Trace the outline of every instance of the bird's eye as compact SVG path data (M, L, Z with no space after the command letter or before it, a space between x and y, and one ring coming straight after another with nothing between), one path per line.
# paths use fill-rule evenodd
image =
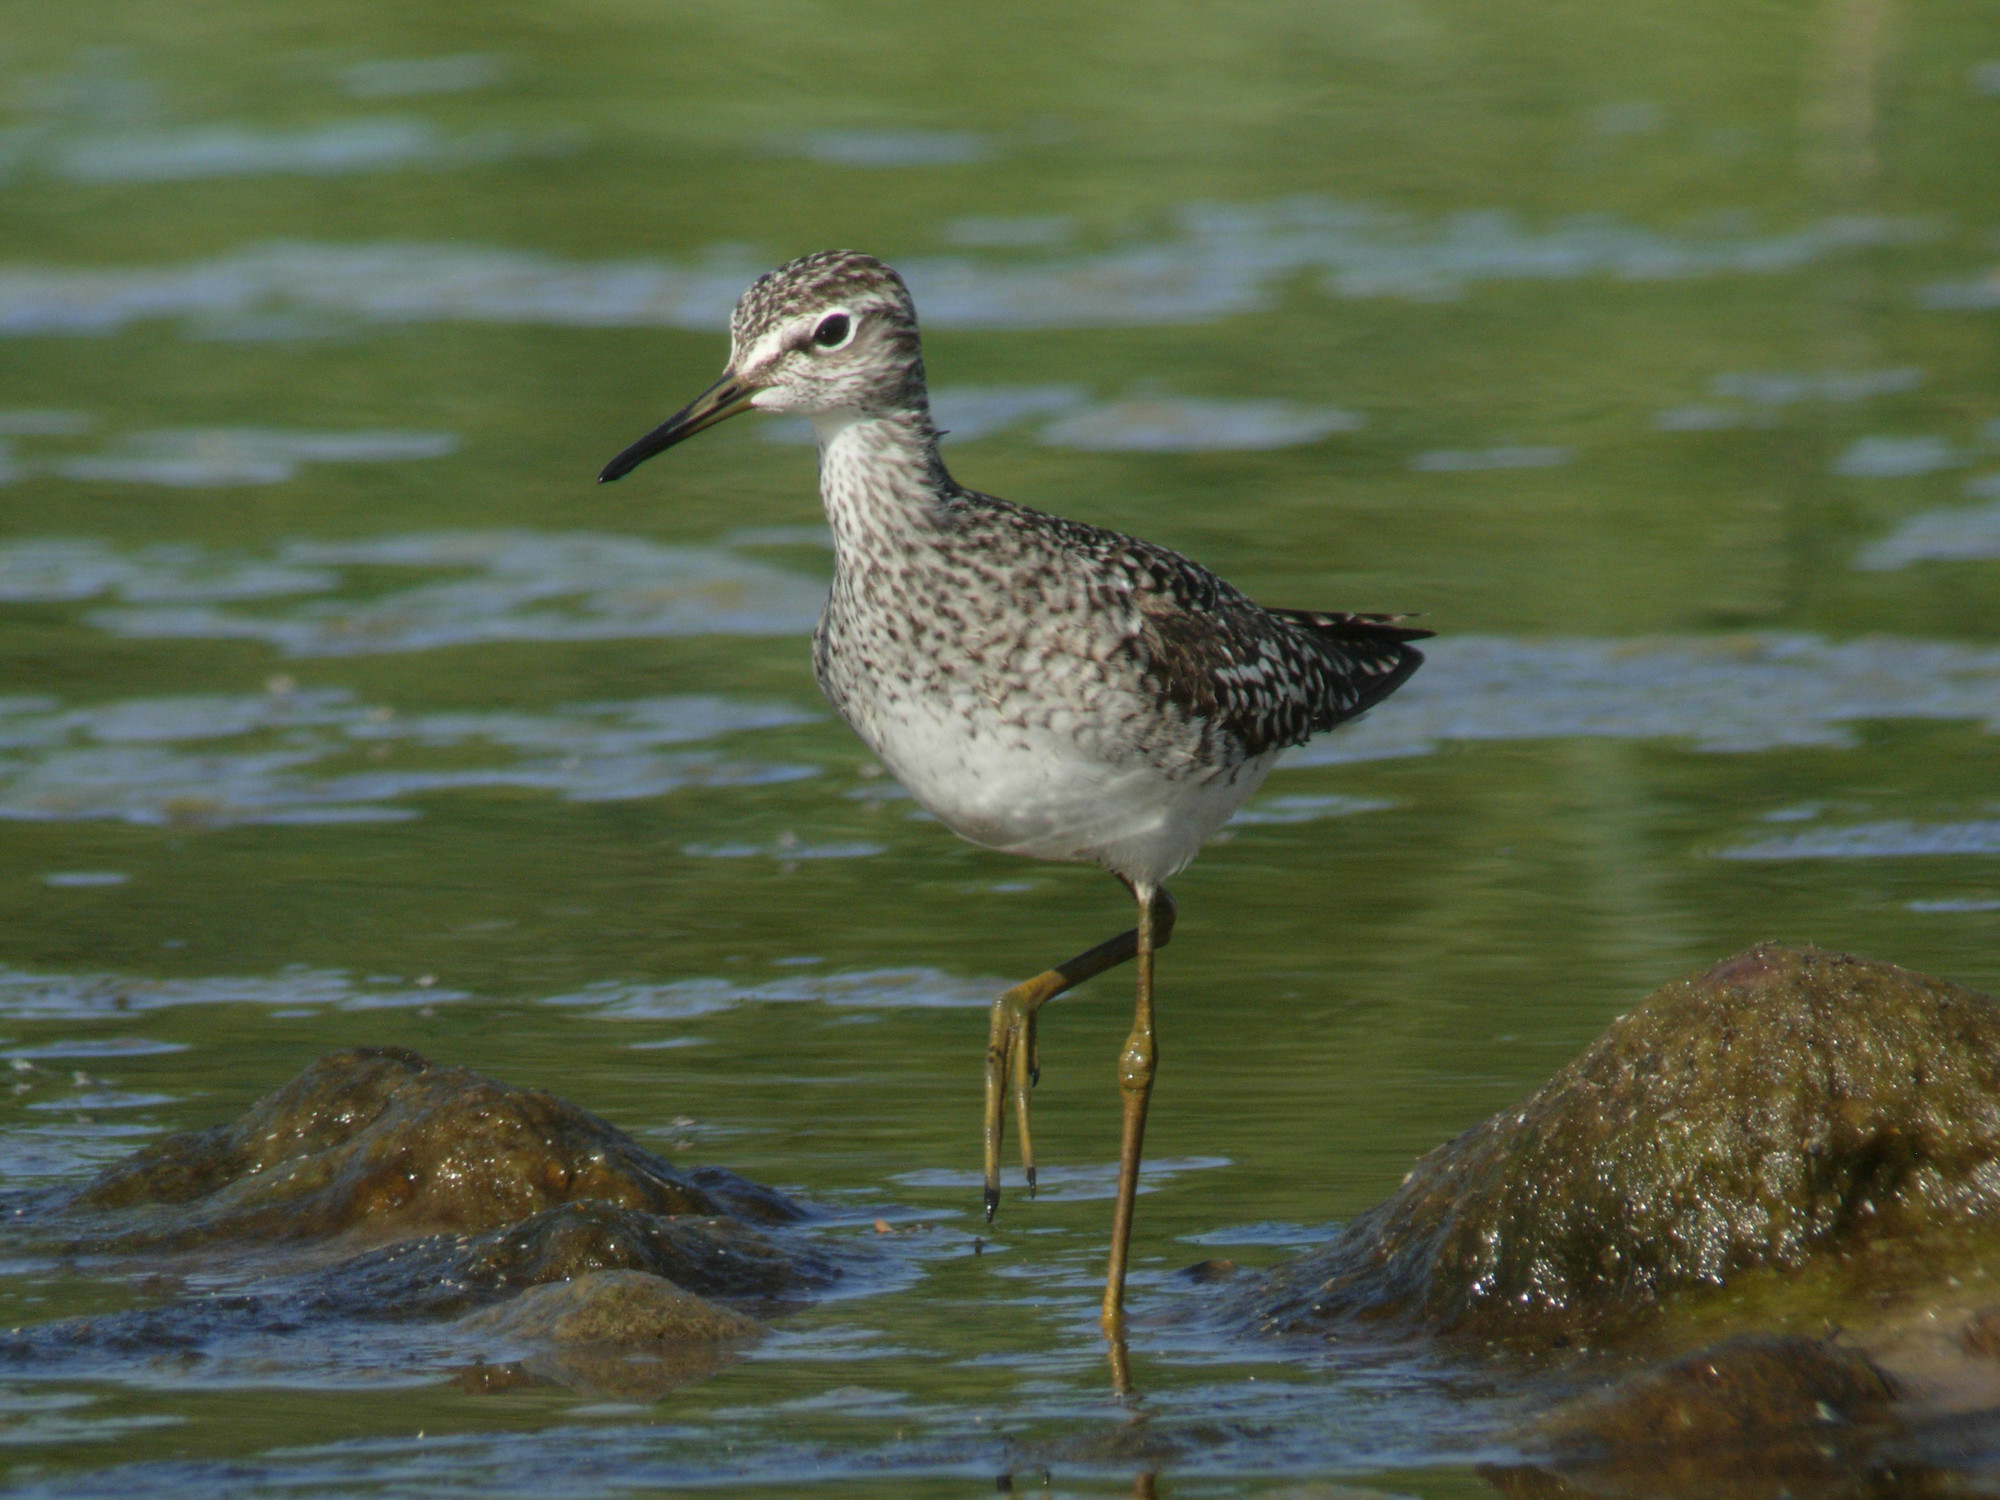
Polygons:
M846 313L831 313L819 323L812 336L814 342L821 347L830 349L838 347L846 342L852 329L852 319Z

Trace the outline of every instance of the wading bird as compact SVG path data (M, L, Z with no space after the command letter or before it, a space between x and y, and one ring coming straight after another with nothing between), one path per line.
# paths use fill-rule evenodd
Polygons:
M1038 1078L1037 1011L1058 994L1129 959L1137 959L1136 1018L1118 1065L1123 1131L1103 1319L1123 1388L1123 1289L1147 1106L1157 1062L1153 1015L1154 951L1169 940L1176 910L1164 886L1262 783L1283 750L1362 713L1406 681L1423 660L1409 642L1430 635L1391 616L1266 608L1170 549L963 488L945 468L929 407L914 304L900 276L873 256L837 250L804 256L756 280L733 311L730 360L717 383L612 460L598 477L608 482L692 435L745 410L806 414L817 430L822 498L834 539L834 580L814 637L814 673L835 709L925 809L972 843L1042 859L1096 863L1122 880L1137 901L1137 927L999 995L992 1008L984 1112L985 1213L990 1221L999 1199L999 1153L1010 1094L1030 1191L1035 1184L1028 1091Z

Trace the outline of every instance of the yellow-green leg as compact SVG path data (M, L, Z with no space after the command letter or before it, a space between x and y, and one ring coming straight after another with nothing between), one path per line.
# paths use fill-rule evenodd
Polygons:
M1123 1115L1118 1180L1102 1319L1104 1331L1113 1342L1114 1372L1122 1362L1124 1287L1147 1109L1158 1061L1153 1012L1154 953L1159 945L1156 930L1160 892L1135 888L1139 914L1136 938L1137 989L1134 1024L1120 1058L1119 1081Z
M1172 934L1175 906L1164 889L1154 892L1150 903L1141 899L1141 927L1134 928L1002 993L993 1003L985 1074L984 1143L984 1204L986 1220L992 1221L1000 1198L999 1156L1003 1138L1006 1101L1012 1093L1025 1173L1031 1197L1036 1184L1029 1109L1029 1090L1040 1077L1035 1018L1041 1006L1069 989L1138 955L1146 930L1145 993L1150 997L1151 951L1165 945Z

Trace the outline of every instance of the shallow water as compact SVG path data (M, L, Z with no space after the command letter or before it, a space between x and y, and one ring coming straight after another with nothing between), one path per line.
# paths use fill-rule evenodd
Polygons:
M218 1335L196 1356L94 1352L9 1364L0 1387L1 1460L20 1494L624 1494L704 1487L919 1496L987 1493L1003 1471L1058 1493L1124 1493L1145 1471L1182 1496L1470 1495L1513 1408L1482 1369L1388 1348L1271 1349L1206 1332L1178 1267L1214 1256L1267 1264L1388 1193L1417 1154L1535 1086L1645 990L1760 937L1810 940L2000 986L2000 394L1993 389L2000 49L1985 6L1507 8L1370 0L1335 7L655 8L549 5L518 13L226 1L202 10L89 3L10 16L0 82L0 1014L0 1169L10 1192L70 1183L163 1131L224 1119L331 1046L388 1041L569 1096L679 1160L722 1163L831 1207L851 1276L740 1363L651 1405L546 1390L467 1394L435 1328ZM598 465L714 377L728 306L756 271L829 243L873 249L910 273L955 470L970 484L1179 546L1272 604L1423 611L1440 636L1428 668L1360 728L1303 750L1176 887L1183 917L1162 967L1163 1057L1136 1248L1136 1407L1110 1401L1095 1323L1128 981L1102 979L1049 1012L1037 1109L1045 1191L977 1224L979 1073L986 997L1129 920L1110 880L972 850L923 818L824 708L806 660L828 561L798 429L739 421L600 489ZM0 1267L4 1327L117 1311L165 1294L119 1269L20 1259Z

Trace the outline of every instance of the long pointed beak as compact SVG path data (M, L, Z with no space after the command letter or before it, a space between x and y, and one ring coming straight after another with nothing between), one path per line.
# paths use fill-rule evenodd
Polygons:
M693 435L749 408L758 388L739 381L732 371L726 371L723 377L684 408L621 452L604 467L598 477L600 483L618 480L649 458Z

